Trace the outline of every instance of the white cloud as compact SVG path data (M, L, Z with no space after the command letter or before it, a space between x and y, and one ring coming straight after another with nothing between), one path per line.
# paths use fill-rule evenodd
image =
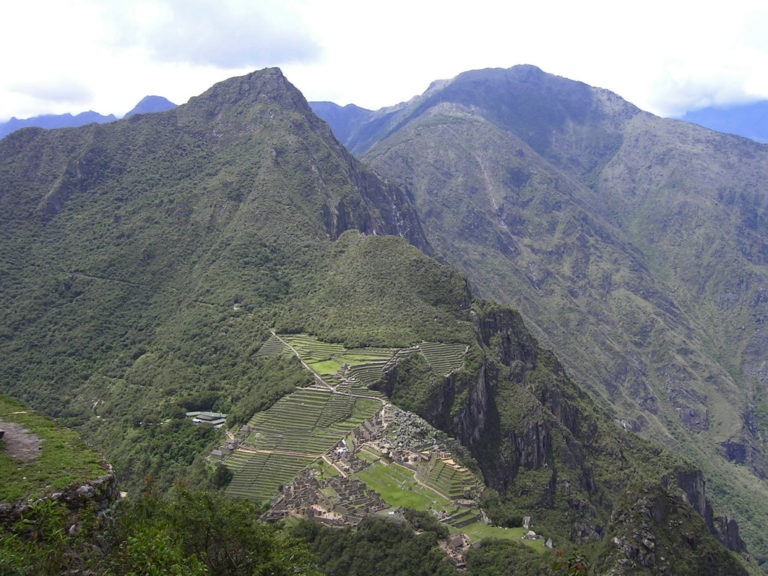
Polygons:
M324 99L374 108L394 104L420 93L435 79L450 78L468 69L534 64L546 71L612 90L644 109L663 114L676 113L695 106L768 97L768 8L759 0L732 0L716 9L702 2L649 0L635 6L606 0L547 0L525 3L500 3L494 0L455 1L451 0L389 0L385 3L339 0L28 0L4 6L4 34L0 36L0 121L13 114L70 111L78 103L103 113L124 113L148 93L160 94L181 103L220 80L266 66L281 66L290 80L312 100ZM32 87L44 79L49 85L32 98L18 93L18 86ZM69 100L50 87L60 82Z
M227 70L245 67L260 67L297 61L313 61L318 57L319 49L308 29L302 25L293 4L284 0L263 0L259 2L246 2L231 0L208 1L204 0L157 0L138 2L134 4L115 4L110 16L117 46L144 46L153 60L196 65L213 65Z
M37 100L43 102L50 102L72 106L80 106L90 101L93 96L92 90L79 80L65 77L55 77L9 83L7 90L24 98Z

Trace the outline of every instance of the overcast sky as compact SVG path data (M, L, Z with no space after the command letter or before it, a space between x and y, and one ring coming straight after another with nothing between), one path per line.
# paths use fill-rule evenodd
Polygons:
M407 100L424 91L432 80L452 77L465 70L533 63L548 72L612 90L643 109L662 115L674 115L695 108L768 98L768 3L763 0L729 0L712 9L712 2L667 0L626 3L615 0L540 0L523 2L427 0L212 0L6 0L1 7L0 60L0 121L47 113L93 111L121 116L147 94L162 95L179 104L221 80L267 66L278 66L309 100L327 100L374 109Z

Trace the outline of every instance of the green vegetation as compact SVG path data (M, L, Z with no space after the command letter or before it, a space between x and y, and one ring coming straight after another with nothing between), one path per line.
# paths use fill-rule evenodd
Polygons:
M768 484L768 462L757 417L762 394L763 332L768 310L765 238L761 226L768 215L768 155L765 146L646 114L613 94L546 73L531 66L469 71L404 105L356 116L353 123L345 124L347 109L338 109L326 119L336 131L335 120L343 127L343 142L379 172L408 190L433 248L447 262L468 276L477 295L518 308L539 337L557 353L576 382L629 429L679 451L707 472L709 484L726 487L738 482L738 490L719 489L711 494L717 508L737 516L753 552L768 566Z
M530 548L505 540L484 540L483 547L469 550L466 558L467 568L466 573L479 576L491 576L507 573L510 566L514 566L516 571L521 574L549 574L552 567L553 557L548 554L544 555L536 552Z
M489 514L499 526L531 514L538 529L563 541L611 543L613 534L631 533L645 516L626 513L626 524L611 523L626 490L657 489L671 501L665 524L648 528L656 538L670 540L666 526L694 511L683 499L703 503L702 483L690 465L635 438L574 385L553 355L541 349L514 311L474 299L465 278L418 250L431 251L406 195L351 158L276 69L224 82L173 111L64 131L20 131L0 143L0 389L59 419L104 453L130 497L113 531L82 546L67 538L61 512L39 514L52 529L4 528L3 560L12 572L59 573L65 556L75 568L112 573L310 573L313 561L278 527L258 523L263 507L248 500L265 500L382 406L384 394L401 407L418 412L432 427L404 418L399 432L428 448L444 442L493 489L482 495ZM692 342L659 328L671 316L684 324L686 307L668 304L657 285L635 279L617 264L628 260L642 272L653 266L621 250L593 259L587 248L613 232L572 209L572 176L551 173L543 160L527 165L528 147L503 176L514 185L515 202L535 208L544 220L526 220L505 196L490 221L510 230L531 230L530 237L510 237L487 225L484 191L461 178L444 179L465 147L478 146L501 154L510 144L471 133L460 136L461 147L424 147L445 152L427 188L440 191L459 231L493 243L493 251L466 239L458 246L435 243L446 261L469 263L477 255L519 254L521 275L487 282L488 291L502 285L536 308L551 300L570 304L561 310L570 334L599 334L591 324L582 329L577 312L605 299L617 310L630 337L602 340L607 349L628 350L627 367L643 341L655 341L653 366L667 366L671 350L686 368L668 373L671 383L687 382L704 362ZM366 518L359 527L307 534L325 572L451 573L453 568L434 544L449 531L426 513L405 513L405 525ZM227 444L226 431L192 424L183 414L191 409L225 412L241 444L221 461L207 458L213 448ZM468 476L436 465L417 480L455 497ZM417 475L373 463L370 478L394 498L393 484L416 482ZM713 432L725 437L740 429L738 413L727 407L712 412ZM587 300L557 287L557 275L580 279L577 287L618 285ZM730 560L701 523L688 523L702 549L715 552L722 567ZM608 379L631 382L616 401L642 398L640 380L630 367ZM454 529L476 524L478 512L473 505L446 510ZM234 499L181 490L169 500L162 497L181 476L189 488L225 488ZM657 388L659 410L636 413L655 425L677 417ZM678 400L695 411L689 423L702 427L702 397L679 395ZM638 302L646 297L665 312L652 317ZM139 497L148 471L157 477L149 495ZM450 194L458 183L471 206L460 205ZM408 183L420 207L424 181ZM695 551L689 547L677 562L695 566ZM595 546L596 553L617 565L625 560ZM543 146L551 131L536 129L534 145ZM491 563L511 553L500 545ZM702 379L715 382L719 374L704 370ZM465 162L482 170L484 163L465 156ZM569 256L563 270L553 264L562 255ZM304 361L323 373L307 371L291 349Z
M345 576L349 574L426 575L451 575L457 572L445 554L436 547L437 540L445 535L440 526L425 516L412 515L413 520L398 522L372 518L366 519L356 528L333 529L323 528L316 524L303 522L293 529L294 535L308 542L318 559L318 566L326 576ZM415 523L422 531L414 536Z
M6 429L6 437L0 440L0 502L12 502L25 498L36 498L71 486L79 482L83 483L107 473L107 465L99 455L85 445L76 433L59 425L50 419L29 409L13 399L0 395L0 429ZM29 438L27 447L22 446L22 453L9 454L6 449L21 443ZM36 441L28 435L36 437Z
M278 527L257 521L263 509L253 504L226 499L211 493L195 492L179 487L170 499L160 498L151 486L135 500L121 502L111 520L97 519L92 509L80 514L77 532L67 532L71 518L62 506L43 501L34 505L15 526L0 526L0 573L12 576L55 575L75 570L92 573L126 576L141 574L171 576L217 574L222 575L317 575L314 558L306 546Z

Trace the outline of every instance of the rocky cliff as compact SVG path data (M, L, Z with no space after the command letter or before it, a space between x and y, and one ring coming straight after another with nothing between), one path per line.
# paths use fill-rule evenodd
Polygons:
M430 384L431 395L411 407L431 423L453 435L470 450L480 466L485 482L499 494L503 505L495 509L496 521L505 522L504 517L532 516L555 533L576 542L609 542L615 537L622 541L615 553L644 567L663 565L656 556L641 555L642 548L632 548L624 536L614 536L631 515L621 506L628 487L654 491L662 502L670 502L653 525L633 524L631 528L650 542L667 537L661 533L681 514L687 523L693 515L709 536L703 537L714 550L719 550L715 538L737 552L744 549L736 524L729 518L715 518L707 496L702 473L680 458L651 445L619 425L571 381L553 354L539 347L514 310L478 302L472 307L478 347L468 355L467 368L443 378L442 385ZM418 373L417 361L410 358L388 373L382 387L396 402L407 385ZM723 562L737 562L724 552ZM697 546L689 546L692 555Z
M36 507L47 502L64 505L70 514L72 527L77 523L77 514L86 509L90 512L103 513L113 507L120 498L120 494L116 478L111 471L109 473L89 481L72 485L63 490L53 492L35 499L0 503L0 524L9 528Z

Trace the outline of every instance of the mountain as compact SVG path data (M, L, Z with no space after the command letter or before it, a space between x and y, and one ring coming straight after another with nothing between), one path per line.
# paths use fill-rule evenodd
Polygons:
M24 119L11 118L8 122L0 123L0 139L22 128L33 127L48 129L83 126L92 123L100 124L112 122L118 119L112 114L106 116L92 111L88 111L73 115L69 113L60 115L42 115ZM146 96L130 111L125 116L126 118L136 114L141 114L159 112L174 108L176 105L163 97L157 96Z
M645 113L611 92L545 73L533 66L470 71L451 80L432 83L427 92L405 104L373 112L342 141L383 176L402 186L416 207L431 245L448 263L467 275L476 293L518 308L535 334L562 359L570 374L625 426L690 457L704 469L718 504L736 506L745 536L763 560L768 559L768 503L764 350L764 295L768 280L762 227L767 205L768 149L758 143ZM333 128L340 121L333 115L325 116Z
M123 487L133 494L183 485L211 489L231 481L241 486L282 475L289 462L289 479L310 459L318 475L348 478L354 471L333 467L311 450L318 445L334 448L354 441L348 422L361 434L370 433L369 412L393 403L458 441L462 466L441 454L432 482L439 482L441 472L480 476L485 486L477 498L495 524L517 527L526 516L566 550L583 548L604 571L613 573L744 574L744 548L736 524L709 504L703 474L685 459L630 432L571 380L555 356L540 346L515 310L475 297L465 277L429 256L436 253L406 192L383 179L348 153L278 69L267 69L220 83L186 104L166 111L65 130L30 129L0 140L0 388L69 425L109 458ZM407 473L386 455L366 455L401 478L394 488L355 472L368 491L402 492ZM268 442L272 444L236 454L251 461L228 470L214 459L240 442ZM263 350L292 337L317 342L305 361L292 344L274 355ZM218 420L226 413L228 432L192 420L203 412ZM460 507L470 487L460 486L449 505ZM276 428L256 428L269 411ZM319 404L317 396L333 396L334 403ZM306 394L301 402L288 402L298 392ZM390 357L383 365L370 358Z
M0 145L3 265L2 346L7 355L0 368L4 389L53 414L90 427L120 426L132 409L137 418L168 410L196 394L228 384L247 389L253 343L273 326L293 323L331 333L338 325L310 308L318 285L340 245L332 242L350 229L366 233L401 235L422 249L430 251L414 212L399 189L383 183L345 151L279 71L266 72L217 86L182 107L153 115L137 115L118 122L63 131L27 130L9 135ZM114 450L106 449L124 483L139 482L156 464L171 480L177 474L172 461L141 461L140 440L97 432L118 443ZM392 322L380 321L380 337L415 338L415 334L385 327ZM429 325L440 314L428 307L408 320ZM140 438L150 431L135 429Z
M768 101L761 101L753 103L723 107L709 107L687 112L680 119L684 121L694 123L710 129L725 133L743 136L762 143L768 143Z
M330 102L310 102L310 105L315 114L327 121L333 128L334 134L340 141L344 142L348 140L350 136L357 132L360 126L366 122L374 112L357 106L352 104L342 107Z
M162 112L176 107L176 105L165 98L160 96L145 96L139 103L124 116L126 118L138 114Z
M50 129L81 126L92 123L105 123L114 121L117 118L112 114L105 116L92 111L88 111L73 115L68 113L60 115L42 115L33 117L26 119L18 119L14 117L4 123L0 123L0 139L13 132L22 128L31 127L38 127L46 129Z

